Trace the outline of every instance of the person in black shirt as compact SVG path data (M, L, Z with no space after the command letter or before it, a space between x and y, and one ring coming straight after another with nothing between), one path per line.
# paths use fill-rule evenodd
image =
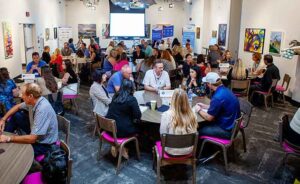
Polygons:
M112 119L116 121L117 131L117 137L120 138L129 137L135 135L138 131L138 130L135 123L134 122L135 120L139 120L141 117L141 113L137 100L133 95L134 91L134 83L128 79L124 79L121 86L119 91L115 94L109 107L106 117L110 119Z
M140 45L138 45L137 44L136 49L133 53L133 58L132 56L133 62L136 66L137 62L136 64L136 59L145 59L145 54L142 50Z
M50 47L49 46L45 46L44 49L43 53L42 54L42 58L40 59L44 60L48 65L51 60L51 57L49 53L50 51Z
M251 85L250 88L250 93L248 94L252 94L252 92L256 90L263 91L267 92L271 86L272 84L272 80L275 79L280 80L280 75L279 70L273 63L273 57L270 55L265 55L264 58L264 62L267 66L267 68L266 72L265 72L260 84ZM256 104L255 100L253 103ZM254 96L253 99L256 99Z

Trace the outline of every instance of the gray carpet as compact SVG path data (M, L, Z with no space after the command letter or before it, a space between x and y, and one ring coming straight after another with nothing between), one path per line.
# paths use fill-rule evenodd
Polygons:
M281 161L284 154L278 142L273 141L273 137L277 132L277 123L281 114L286 113L293 114L297 109L286 102L286 104L276 103L274 108L267 112L262 108L255 108L252 114L252 118L249 126L246 130L247 147L248 151L245 154L242 148L241 136L239 135L240 139L235 143L235 160L229 151L229 174L225 176L222 153L213 160L203 165L197 165L197 183L207 183L211 184L218 183L226 184L239 183L292 183L295 176L300 176L299 172L300 160L294 157L290 157L286 166L281 166ZM88 87L82 86L81 89L80 99L78 99L79 111L78 117L72 111L68 110L65 117L71 121L71 128L70 147L73 160L73 175L71 181L75 184L126 183L136 183L151 184L156 182L156 174L152 167L152 156L151 152L142 152L140 162L137 161L133 153L128 161L123 160L121 170L119 175L115 175L116 160L110 155L108 144L103 148L104 156L97 162L98 139L92 136L94 119L91 112L88 93ZM162 183L191 183L191 168L186 166L179 165L177 166L169 166L162 169Z

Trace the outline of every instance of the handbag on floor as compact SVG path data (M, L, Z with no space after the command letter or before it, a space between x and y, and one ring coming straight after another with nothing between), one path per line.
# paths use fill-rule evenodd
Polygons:
M50 151L46 153L44 160L42 162L42 166L43 168L42 173L43 179L46 183L61 184L65 184L67 180L67 157L65 152L57 145L52 145Z

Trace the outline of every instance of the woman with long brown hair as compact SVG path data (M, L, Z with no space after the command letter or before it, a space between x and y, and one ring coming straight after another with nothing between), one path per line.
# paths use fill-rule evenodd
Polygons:
M161 58L160 58L162 61L164 65L164 70L168 72L171 70L172 70L176 69L176 65L175 61L172 56L167 50L163 50L161 53Z
M53 77L52 72L50 68L48 67L42 67L41 72L41 78L37 78L37 84L41 87L43 96L46 95L53 93L56 93L58 89L57 80L56 82L54 75Z
M161 121L160 130L160 134L164 134L164 133L168 134L183 135L192 133L196 133L198 125L196 116L189 104L188 99L186 92L182 89L176 89L173 94L171 102L170 109L162 114ZM175 155L183 155L191 153L191 152L193 148L189 146L189 148L180 149L172 148L167 148L166 151L168 154Z

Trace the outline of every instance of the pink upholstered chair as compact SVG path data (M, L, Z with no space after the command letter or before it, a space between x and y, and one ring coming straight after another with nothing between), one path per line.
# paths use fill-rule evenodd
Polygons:
M157 183L160 183L160 167L167 165L176 164L184 164L191 165L193 168L193 174L192 183L196 183L196 154L198 139L198 133L192 133L194 134L178 135L165 134L161 135L161 142L156 142L156 144L153 149L153 166L156 158L157 181ZM193 147L193 149L191 153L187 155L173 156L168 154L165 150L166 147L171 148L175 148L179 149L182 148Z
M102 131L99 138L99 147L98 160L100 160L101 149L103 141L104 141L109 144L116 147L118 151L119 155L118 156L118 161L116 170L116 174L119 174L120 167L122 156L122 154L121 154L123 150L125 145L130 142L133 141L135 142L137 157L139 161L140 159L140 154L138 141L136 137L135 136L126 138L117 138L116 133L117 135L117 129L115 121L116 120L108 119L97 114L96 114L99 131L100 132Z
M243 117L242 122L240 126L240 131L242 134L243 142L244 152L248 151L247 150L246 147L246 138L244 129L249 125L250 120L252 112L253 106L251 103L246 100L239 98L240 109L243 114Z
M286 92L289 86L291 78L288 74L285 74L283 80L282 85L277 85L275 89L278 93L282 95L283 101L285 104L285 99L284 92Z
M252 95L251 93L251 97L250 101L252 101L252 100L254 93L257 93L264 96L264 100L265 106L267 110L269 109L268 106L268 100L267 102L268 98L272 97L271 98L271 100L272 104L270 105L274 106L273 97L273 89L274 91L278 81L278 79L274 79L273 78L272 83L268 91L253 91Z
M25 177L22 182L22 184L44 184L42 180L42 173L40 172L37 172L29 174L26 176Z
M242 115L241 117L236 120L235 119L235 124L233 129L232 130L232 134L230 139L224 139L216 137L210 136L200 136L199 138L203 140L202 145L199 153L199 157L197 158L201 158L201 155L204 147L206 143L210 143L218 146L222 148L224 159L225 167L225 171L227 175L228 168L228 164L227 151L229 147L234 146L234 141L236 140L238 132L239 132L239 128L241 124L242 120Z
M231 89L233 92L235 96L240 97L244 97L248 99L249 90L250 86L250 80L231 80ZM236 89L241 90L241 92L237 92L233 90L238 90Z
M285 151L285 156L283 160L283 164L285 164L289 155L293 155L299 157L300 159L300 147L293 144L288 141L289 140L284 139L283 127L288 126L289 126L289 120L288 115L285 114L281 119L281 121L279 123L279 131L280 145L282 146L284 153Z

